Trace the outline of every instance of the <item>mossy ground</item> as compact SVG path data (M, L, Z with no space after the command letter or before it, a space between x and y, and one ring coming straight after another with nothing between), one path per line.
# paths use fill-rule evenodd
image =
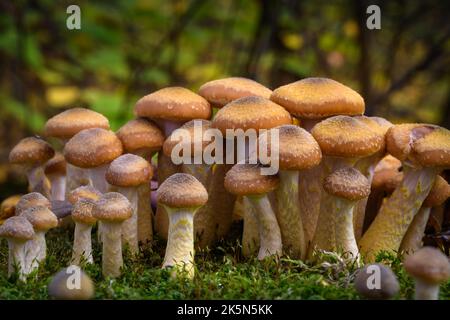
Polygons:
M215 249L196 253L196 276L193 281L173 280L169 272L160 268L164 254L165 241L155 240L151 249L143 250L137 259L133 259L125 252L125 266L121 277L114 280L104 279L101 274L101 248L96 242L93 234L95 263L83 269L94 279L96 290L95 299L359 299L352 284L356 268L342 263L337 256L326 256L321 264L314 266L306 265L300 261L284 258L278 262L270 261L262 262L241 257L239 243L235 241L222 242ZM0 241L0 299L48 299L47 286L53 274L67 266L70 258L73 236L70 230L59 229L51 231L47 236L48 242L48 256L43 266L24 284L13 278L7 279L7 244L5 240ZM380 255L379 259L390 265L399 278L401 289L398 299L412 299L414 290L413 282L404 271L398 259L388 255ZM450 282L441 287L441 299L450 299Z

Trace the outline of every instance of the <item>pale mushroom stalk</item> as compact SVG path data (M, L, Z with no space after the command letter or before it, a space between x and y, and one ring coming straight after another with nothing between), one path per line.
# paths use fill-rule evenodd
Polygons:
M107 221L103 221L102 226L103 251L102 260L102 271L104 276L109 277L117 277L121 274L120 270L123 266L122 247L121 241L121 237L122 223L113 222Z
M145 244L153 239L153 225L152 227L153 211L151 205L151 200L152 194L151 189L150 182L143 184L138 187L138 209L137 213L138 225L138 241Z
M242 240L242 253L244 257L249 257L258 252L260 245L259 231L258 227L258 223L254 207L246 196L242 196L242 200L244 209L244 220Z
M69 163L66 163L66 178L65 197L67 198L70 192L81 186L90 184L90 179L88 171L84 169L75 166Z
M10 276L17 270L19 274L19 279L25 282L27 273L26 260L25 247L26 243L22 240L18 240L9 238L8 241L9 252L8 265L8 276Z
M45 232L37 230L35 230L35 234L32 240L28 241L25 246L26 258L25 260L26 264L26 272L27 274L31 272L39 267L40 262L44 260L46 256L46 249Z
M89 170L89 175L91 183L92 186L100 192L103 193L107 192L108 188L108 184L106 180L105 179L105 174L109 166L109 164L105 164L97 167L87 169Z
M74 234L74 238L72 258L72 263L78 266L83 258L87 263L93 264L92 245L92 241L91 237L92 225L76 222L75 227Z
M54 176L50 176L49 179L51 183L51 199L53 200L60 201L64 201L65 197L66 180L66 176L60 175L56 175Z
M439 300L439 292L440 290L439 285L418 279L416 277L415 282L415 300Z
M28 179L30 192L34 192L35 191L40 192L44 191L42 195L47 196L50 194L50 190L46 189L47 190L40 190L39 188L43 185L43 181L45 177L44 171L42 166L34 166L36 167L32 167L27 170L27 177Z
M334 209L336 213L335 235L336 237L336 249L342 251L342 252L351 256L350 260L356 260L359 255L359 251L354 232L353 225L353 210L355 206L355 202L337 198L334 202Z
M133 255L139 252L138 239L138 212L139 200L138 195L137 188L123 187L114 187L115 191L120 193L126 197L130 202L132 210L132 216L128 219L123 222L122 227L122 239L123 245L127 245Z
M416 251L422 247L422 239L424 236L425 229L430 215L431 209L430 207L422 207L419 211L414 217L405 234L400 245L399 252L406 253L406 254L411 253Z

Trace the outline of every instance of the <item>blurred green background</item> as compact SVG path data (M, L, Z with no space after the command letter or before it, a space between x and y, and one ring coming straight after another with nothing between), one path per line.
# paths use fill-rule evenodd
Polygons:
M272 88L306 77L323 76L338 80L360 92L366 100L367 114L383 116L394 122L416 121L440 124L448 128L450 123L450 1L376 1L354 0L322 1L263 0L149 0L91 1L17 0L0 2L0 62L2 74L0 84L0 198L25 190L25 177L7 164L9 151L22 137L40 133L47 118L67 108L77 106L89 107L106 115L115 130L133 116L133 104L140 97L164 86L179 85L195 90L206 81L227 76L242 76L252 78ZM66 7L76 3L81 9L81 30L67 30L66 25ZM366 7L375 3L381 7L381 30L366 29Z

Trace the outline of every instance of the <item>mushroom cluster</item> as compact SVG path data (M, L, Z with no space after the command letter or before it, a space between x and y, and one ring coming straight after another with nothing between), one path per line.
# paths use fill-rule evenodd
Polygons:
M10 251L8 273L17 271L21 280L38 268L46 256L46 232L58 227L74 233L71 264L77 266L95 262L92 251L92 233L96 231L103 248L101 259L104 276L114 278L121 276L123 265L123 248L128 248L135 257L152 245L154 232L167 242L162 268L171 268L173 276L192 278L195 274L195 251L213 247L232 233L233 219L244 221L241 241L243 256L262 260L284 256L314 264L321 252L335 252L353 262L373 263L380 252L386 251L407 258L405 265L407 271L417 279L418 298L437 298L436 285L448 276L447 261L429 248L422 249L422 241L432 208L443 206L450 194L449 184L441 173L450 167L450 131L437 125L416 123L394 125L384 118L364 116L364 99L354 90L334 80L323 78L308 78L271 90L250 79L233 77L206 82L197 93L182 87L163 88L140 98L134 106L135 119L131 119L116 132L111 131L108 118L87 108L71 108L47 120L43 133L49 142L39 137L23 138L9 153L10 162L21 166L27 175L30 193L5 199L0 208L0 236L8 240ZM398 290L398 284L387 266L370 264L361 269L355 286L362 295L372 298L391 298ZM361 283L368 279L367 270L379 268L385 288L369 293ZM59 274L52 285L52 295L58 297L58 278L65 279ZM208 152L215 160L210 162L203 156ZM72 220L72 224L61 224L62 218ZM429 267L435 261L440 269ZM275 166L276 172L264 171Z

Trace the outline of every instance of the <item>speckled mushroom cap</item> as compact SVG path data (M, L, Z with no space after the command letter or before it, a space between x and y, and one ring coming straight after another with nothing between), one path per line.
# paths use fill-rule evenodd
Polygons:
M72 204L76 203L82 199L88 199L96 201L99 199L102 194L98 190L93 187L89 185L85 185L87 186L81 186L73 190L69 193L68 198L67 200Z
M66 171L66 162L64 157L61 153L57 152L56 152L53 158L52 158L46 162L44 169L46 175L65 175Z
M322 121L314 126L311 132L313 136L321 148L323 154L329 156L343 157L360 158L369 156L381 150L384 146L384 135L373 130L362 122L352 117L346 116L334 116Z
M172 133L164 142L163 147L163 151L166 156L170 157L173 149L175 146L181 143L182 149L179 155L182 156L184 155L182 150L189 148L191 149L191 157L196 156L195 152L197 151L203 154L202 152L205 147L211 143L211 140L204 139L204 134L211 126L211 122L207 120L191 120L172 132ZM201 147L196 149L195 144ZM190 140L185 140L188 136Z
M361 172L354 168L350 167L346 167L335 171L331 174L327 176L324 180L323 186L326 192L335 196L349 200L354 201L362 199L368 196L370 192L370 184L368 180Z
M91 168L100 166L109 163L122 154L123 150L122 144L118 137L111 131L99 128L93 128L81 131L71 138L66 144L64 148L64 154L66 161L77 167L84 168Z
M39 138L35 137L28 137L21 140L11 151L9 155L9 162L13 164L28 165L39 165L44 163L53 157L55 152L53 148L45 141Z
M58 224L58 220L55 214L46 207L42 206L37 206L39 207L35 207L29 208L20 214L24 217L32 224L35 231L46 231L52 228L56 228Z
M32 224L23 216L14 216L7 219L0 227L0 237L13 239L25 241L30 240L34 237L34 232Z
M424 247L407 257L404 262L404 267L408 274L409 274L413 277L425 282L433 284L437 284L445 282L450 278L450 265L449 258L438 249L431 247Z
M399 283L396 276L390 268L380 263L370 264L365 266L358 271L354 283L356 291L363 297L369 299L391 299L398 293L400 288ZM380 284L379 288L369 287L368 284L371 283L369 278L373 276L375 268L379 269L380 280Z
M261 175L261 166L254 164L235 164L226 174L224 184L227 191L236 195L261 195L272 191L276 189L279 183L279 178L275 175Z
M272 129L261 134L259 138L259 143L264 142L267 144L267 150L269 155L271 154L272 142L272 134L274 130L278 130L279 140L278 138L279 150L279 166L281 170L299 170L311 168L317 166L320 162L322 158L322 154L318 144L309 132L300 127L293 125L283 125Z
M155 152L161 149L162 145L164 141L164 135L160 129L152 122L146 119L138 118L128 122L117 131L117 136L121 141L123 145L125 151L130 153L134 153L141 150L147 150L150 152Z
M280 87L274 90L270 99L282 106L292 114L301 118L318 119L336 115L363 115L365 108L364 100L357 92L346 86L334 80L326 78L306 78L299 81L286 85Z
M139 156L132 154L124 154L113 161L106 172L105 177L107 182L112 185L122 187L135 187L149 182L153 175L153 170L151 165L146 160Z
M450 196L450 186L446 180L442 177L441 176L437 176L435 180L434 184L429 193L427 197L424 201L422 205L425 207L434 207L442 205Z
M87 300L93 298L95 292L94 285L90 277L82 270L80 270L80 283L79 281L80 287L78 288L70 288L66 285L70 279L74 274L74 270L70 270L69 268L65 268L58 272L52 279L48 287L48 295L54 299L61 300ZM71 266L75 268L80 268L77 266Z
M72 210L71 216L74 221L80 223L89 225L93 225L95 224L97 220L93 215L93 208L95 204L95 200L89 199L83 198L85 199L80 199L74 206Z
M202 85L199 90L199 94L211 103L215 107L220 108L234 100L248 96L260 96L269 99L272 91L259 83L253 80L241 77L228 77L230 78L219 79L208 82Z
M16 207L17 204L20 200L22 196L20 195L13 195L3 200L0 206L0 220L3 220L15 215Z
M203 206L208 200L208 194L204 186L194 176L183 173L176 173L167 178L160 186L157 191L157 202L172 208L186 208Z
M46 136L51 137L59 138L64 140L69 139L82 130L92 128L98 128L109 129L109 122L107 118L98 112L83 108L71 108L49 119L45 125L44 131Z
M207 100L193 92L185 88L179 87L167 87L154 92L139 99L135 106L135 113L141 117L147 117L153 119L159 119L175 121L187 121L193 119L209 119L211 115L211 108Z
M384 137L389 129L389 128L393 126L393 124L389 121L385 119L380 117L356 116L354 118L362 122L368 126L369 128L378 133ZM379 149L383 152L385 151L385 139L383 139L383 147Z
M115 192L110 192L102 195L95 203L92 213L95 218L102 221L111 222L122 222L132 216L132 208L130 203L126 197L119 193Z
M33 192L22 196L16 205L16 207L15 211L16 215L20 215L23 212L29 208L42 206L46 207L51 210L51 204L49 200L41 194L37 192Z
M254 96L250 96L235 100L218 111L213 120L211 126L220 130L225 136L226 132L226 129L243 129L241 130L253 129L257 130L262 129L269 129L281 125L292 123L292 119L288 112L282 107L265 98Z

